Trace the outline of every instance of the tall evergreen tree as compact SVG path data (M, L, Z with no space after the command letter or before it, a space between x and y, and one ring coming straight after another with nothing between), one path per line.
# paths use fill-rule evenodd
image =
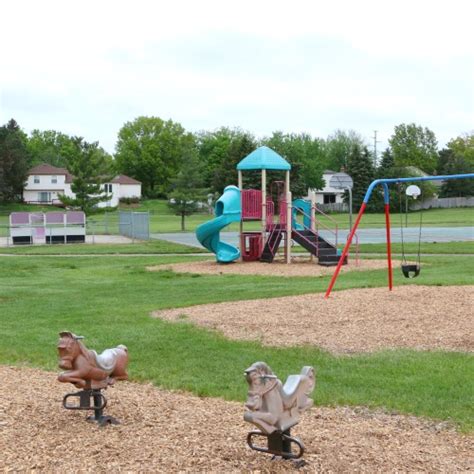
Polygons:
M0 128L0 201L12 201L21 199L22 192L27 176L29 156L26 146L26 136L21 130L19 126L13 118L8 123Z
M73 141L77 151L67 164L67 168L73 176L73 180L71 185L71 189L75 194L75 198L71 198L64 195L59 197L63 204L83 210L87 214L93 213L98 203L108 200L109 198L103 189L102 185L111 179L109 165L104 156L103 150L100 149L97 142L93 143L87 143L80 137L75 137Z
M352 177L353 181L352 198L353 196L353 211L358 211L362 203L368 187L375 177L375 172L371 155L366 146L362 150L361 147L356 143L352 148L348 158L347 169L347 173ZM368 210L375 210L376 204L371 201L368 205Z

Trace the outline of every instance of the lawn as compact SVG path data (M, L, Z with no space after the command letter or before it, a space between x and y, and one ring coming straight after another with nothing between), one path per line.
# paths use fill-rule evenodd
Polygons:
M175 215L168 207L165 200L145 200L137 206L131 207L125 207L121 209L150 213L150 233L156 233L181 232L180 217ZM432 209L423 211L423 227L474 226L474 211L469 208L454 208L452 209ZM88 234L118 234L118 211L97 213L88 218ZM8 218L9 212L23 210L28 211L47 211L58 209L45 206L41 207L37 206L20 204L2 204L0 208L0 236L7 235ZM385 224L385 217L383 213L366 213L361 221L360 228L383 228ZM186 217L186 231L194 231L198 225L214 217L208 213L199 213ZM402 223L414 228L419 225L420 212L410 212L407 217L402 216ZM329 216L336 221L339 229L347 229L349 225L348 214L334 213ZM244 229L250 231L260 229L260 222L247 222ZM400 216L393 208L392 226L396 227L400 226ZM321 218L322 224L333 229L336 224L326 218ZM227 227L227 231L238 231L240 226L237 222Z
M130 244L74 244L34 245L11 246L0 248L0 254L25 255L114 255L169 254L182 254L199 253L208 254L207 249L188 246L162 240L151 240L149 241L136 241Z
M147 257L119 258L109 257L43 258L34 256L25 258L0 256L2 267L0 275L0 364L30 365L58 371L55 349L58 331L67 329L85 336L87 345L98 350L120 343L129 346L131 358L130 375L133 380L149 380L161 387L186 390L204 396L215 396L242 401L247 394L241 371L256 360L265 360L283 378L309 364L317 368L319 380L315 398L318 404L331 406L342 404L376 407L451 421L464 431L474 431L472 412L474 388L474 357L470 354L440 352L420 352L412 350L387 351L366 355L336 357L312 347L292 348L261 347L258 343L230 341L219 335L187 323L173 324L150 318L151 310L213 302L271 297L325 291L330 278L291 278L254 276L177 274L170 271L148 272L144 266L189 260L194 257ZM473 284L474 258L440 257L425 257L427 265L417 283L429 285ZM386 270L345 274L338 280L337 289L386 286ZM414 283L395 272L395 285Z

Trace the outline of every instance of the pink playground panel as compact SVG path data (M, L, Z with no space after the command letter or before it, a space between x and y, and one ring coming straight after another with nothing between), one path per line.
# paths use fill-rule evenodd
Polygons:
M262 192L259 190L251 189L241 190L242 202L242 219L261 219L262 215Z

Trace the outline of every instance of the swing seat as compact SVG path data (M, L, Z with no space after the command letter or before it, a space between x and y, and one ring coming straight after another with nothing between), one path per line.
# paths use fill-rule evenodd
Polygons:
M404 278L414 278L418 276L420 272L421 268L419 264L402 264L401 268L404 276L406 277Z

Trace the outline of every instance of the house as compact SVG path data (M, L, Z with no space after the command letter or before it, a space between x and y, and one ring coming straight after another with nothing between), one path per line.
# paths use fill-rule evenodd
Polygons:
M55 167L48 164L44 163L34 167L28 171L28 176L23 191L23 199L26 203L41 204L60 204L59 196L64 195L68 197L74 198L75 196L71 189L73 177L67 169ZM118 175L109 182L101 185L110 198L109 200L99 203L98 207L113 207L117 206L121 198L141 198L141 182L124 175Z
M337 172L329 170L325 170L323 173L323 179L325 183L323 189L319 190L314 190L316 197L316 204L323 209L326 208L330 210L340 211L347 210L346 205L343 200L344 190L333 188L328 185L331 179Z

